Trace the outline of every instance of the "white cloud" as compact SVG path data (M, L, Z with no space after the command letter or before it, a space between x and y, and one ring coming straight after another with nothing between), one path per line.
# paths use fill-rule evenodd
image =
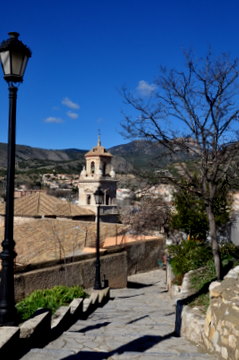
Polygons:
M79 104L75 103L67 97L66 97L62 100L62 104L66 106L71 109L78 109L80 108Z
M76 113L71 111L68 111L67 114L67 116L73 119L76 119L80 116Z
M156 85L154 84L150 84L144 80L140 80L138 84L137 89L140 94L140 95L144 96L148 96L152 94L152 92L154 92L156 88Z
M63 121L63 119L55 117L49 117L45 119L44 122L49 123L62 123Z

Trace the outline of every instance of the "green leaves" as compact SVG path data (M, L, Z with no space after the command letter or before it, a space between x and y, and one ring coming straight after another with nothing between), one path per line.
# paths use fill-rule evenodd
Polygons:
M88 296L85 292L83 288L78 286L69 287L63 286L56 286L51 289L37 290L33 292L27 297L16 305L17 311L20 318L23 321L29 318L34 314L37 309L42 308L46 308L50 310L54 313L60 306L65 305L71 302L75 298L83 297L84 298Z
M171 258L170 263L172 267L173 273L176 275L183 275L188 271L196 269L205 265L208 260L212 259L212 254L211 247L205 243L199 242L192 240L186 240L181 242L181 244L177 245L172 245L168 246L168 252Z
M190 239L201 240L206 240L209 227L207 214L205 202L203 198L196 195L188 185L188 190L187 188L179 190L174 196L175 213L172 215L170 225L171 229L175 230L179 230L184 232L189 235ZM215 197L212 203L213 210L215 217L216 224L219 229L226 225L229 220L230 204L230 200L226 192L222 192ZM186 188L186 182L185 185Z
M172 215L170 227L175 230L180 230L184 232L189 235L191 239L195 239L206 240L207 233L208 229L208 221L204 203L202 199L200 199L193 193L187 190L181 190L174 194L174 201L176 212Z

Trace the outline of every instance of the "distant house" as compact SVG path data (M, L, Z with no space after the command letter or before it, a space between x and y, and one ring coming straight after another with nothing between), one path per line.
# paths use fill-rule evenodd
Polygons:
M158 184L160 185L156 185L149 188L147 187L144 189L138 190L136 193L136 197L139 198L146 196L151 197L156 197L161 196L164 200L166 202L170 204L171 203L173 199L173 195L175 192L175 188L173 185L165 184Z

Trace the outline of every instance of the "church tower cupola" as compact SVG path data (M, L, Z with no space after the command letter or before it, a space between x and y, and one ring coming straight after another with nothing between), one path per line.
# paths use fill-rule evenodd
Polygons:
M112 156L101 144L101 140L99 135L98 138L97 146L93 147L90 151L85 154L86 164L86 168L82 170L80 177L81 179L85 178L92 179L98 179L106 177L110 177L111 171L112 171L112 167L111 162Z
M111 163L113 155L105 149L101 144L101 139L99 135L98 137L97 145L85 154L85 158L86 164L82 171L81 170L79 185L79 200L78 202L80 206L85 206L91 209L96 209L96 206L94 196L95 191L99 188L104 192L104 204L100 207L105 207L104 211L112 209L116 210L116 186L117 182L115 178L115 172Z

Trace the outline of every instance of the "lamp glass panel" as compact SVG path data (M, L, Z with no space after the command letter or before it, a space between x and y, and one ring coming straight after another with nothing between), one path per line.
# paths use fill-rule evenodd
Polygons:
M4 75L9 75L11 71L10 64L10 55L9 51L3 51L5 52L0 52L0 57L4 73Z
M103 204L104 197L104 193L100 190L97 190L94 195L95 197L95 203L98 205Z
M99 204L103 204L104 202L104 196L103 191L100 196Z
M22 76L24 71L23 67L25 56L19 53L13 52L12 53L12 73L13 75Z
M22 62L21 76L23 76L24 75L28 60L28 57L26 56L24 56L23 63Z

